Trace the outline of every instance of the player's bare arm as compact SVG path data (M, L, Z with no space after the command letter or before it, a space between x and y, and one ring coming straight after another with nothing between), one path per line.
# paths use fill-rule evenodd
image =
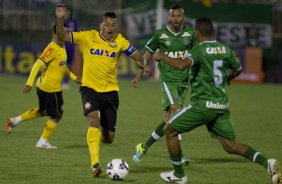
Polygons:
M136 88L137 86L138 81L142 79L141 78L144 72L144 69L140 69L140 67L136 75L131 82L133 88ZM144 58L143 62L145 66L148 66L150 62L152 55L148 50L147 50L144 55L143 58Z
M150 51L146 50L146 51L143 57L144 58L144 62L147 62L145 63L146 65L147 66L148 66L151 60L152 54Z
M136 61L140 69L141 69L145 70L146 66L144 63L144 59L140 53L138 53L140 52L136 50L132 55L129 56Z
M164 54L159 51L156 51L154 55L154 59L156 62L160 62L160 60L168 64L174 68L181 70L184 70L191 67L192 63L192 61L188 58L183 59L181 58L174 58L168 57L168 56Z
M139 81L139 79L140 81L142 76L144 72L144 70L143 69L139 69L136 75L131 81L131 86L134 88L136 88Z
M65 31L64 26L64 17L66 14L66 6L63 4L57 4L56 9L56 35L57 35L59 40L63 42L71 42L71 37L69 33Z

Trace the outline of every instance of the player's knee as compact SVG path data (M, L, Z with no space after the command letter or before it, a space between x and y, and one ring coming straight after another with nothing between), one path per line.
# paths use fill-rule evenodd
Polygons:
M55 119L59 121L62 117L63 115L63 111L60 112L52 113L50 116L51 119Z
M100 121L99 114L95 112L92 112L88 114L87 117L89 124L89 126L93 127L100 128Z
M167 124L163 127L165 128L163 129L166 136L167 137L171 137L179 135L178 134L176 130L169 124Z
M105 143L110 144L114 141L115 133L111 131L103 130L102 131L102 142Z
M89 126L94 127L100 128L100 123L99 119L95 118L88 117L90 118L88 118Z
M113 142L114 138L104 138L103 136L102 141L103 143L107 144L111 144Z
M47 111L45 110L40 110L39 108L38 112L40 116L46 116L47 115Z

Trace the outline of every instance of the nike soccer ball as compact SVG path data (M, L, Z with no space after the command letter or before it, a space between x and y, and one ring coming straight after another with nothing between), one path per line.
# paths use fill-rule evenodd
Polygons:
M107 165L106 172L109 177L113 180L120 180L125 179L128 175L129 171L129 167L127 163L124 160L120 159L112 159Z

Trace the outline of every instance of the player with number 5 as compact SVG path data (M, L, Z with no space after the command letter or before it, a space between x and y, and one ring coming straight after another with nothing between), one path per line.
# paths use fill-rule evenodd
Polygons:
M274 159L268 159L259 152L248 145L239 143L235 141L235 134L230 115L228 95L228 88L229 82L241 73L241 65L235 59L232 50L227 46L213 39L214 28L212 22L209 18L198 18L195 23L196 33L196 37L199 44L192 49L189 54L181 58L176 59L159 52L155 52L154 59L157 61L166 63L173 67L182 70L191 67L194 74L192 81L192 91L190 104L182 109L166 122L164 130L171 161L175 170L168 172L161 173L161 178L166 181L171 183L186 184L188 179L184 172L181 162L181 147L177 135L180 133L189 132L198 127L205 125L208 131L213 137L217 138L222 145L225 151L230 154L236 154L241 156L264 167L271 176L273 184L281 184L281 174L278 162Z

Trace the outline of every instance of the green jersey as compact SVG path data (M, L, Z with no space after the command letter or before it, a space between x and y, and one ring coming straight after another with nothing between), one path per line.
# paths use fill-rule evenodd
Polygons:
M145 46L152 54L158 49L163 53L164 53L170 57L175 58L180 58L187 54L190 49L196 44L195 33L194 29L189 27L183 26L182 30L178 33L172 32L168 26L165 28L163 28L156 31L151 39L147 43ZM170 66L164 62L158 62L159 76L160 82L183 81L187 81L189 77L189 69L183 70L178 70Z
M207 109L213 109L222 110L229 109L228 92L227 69L231 69L237 71L241 70L241 65L235 58L231 49L227 46L223 44L216 41L206 41L199 44L190 51L192 62L193 60L192 69L193 72L192 85L191 104L195 103L204 105Z

